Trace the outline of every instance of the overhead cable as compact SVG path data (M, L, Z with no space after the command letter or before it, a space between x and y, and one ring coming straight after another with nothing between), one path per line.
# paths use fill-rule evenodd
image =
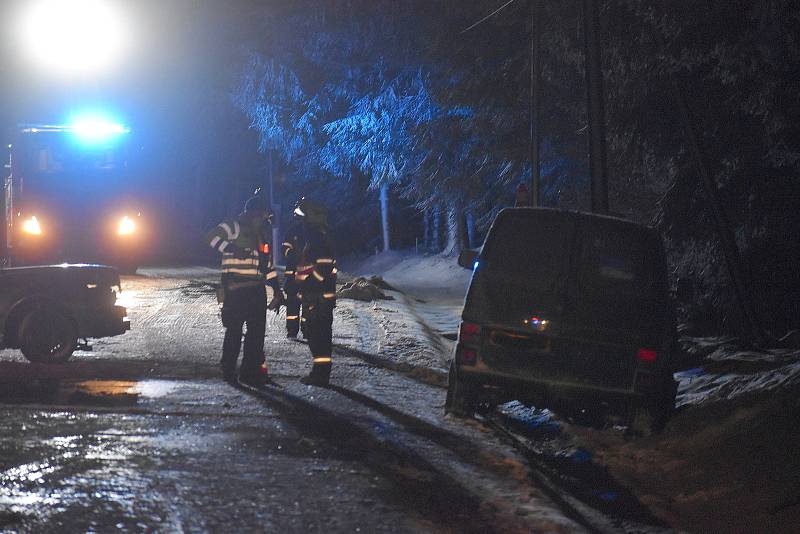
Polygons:
M476 27L490 18L504 9L516 0L510 0L493 12L481 19L467 28L461 31L460 34L466 33L468 31Z

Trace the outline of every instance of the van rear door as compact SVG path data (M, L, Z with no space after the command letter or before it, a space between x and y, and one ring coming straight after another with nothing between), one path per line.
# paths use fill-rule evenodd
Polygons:
M578 227L575 256L575 267L572 271L567 293L563 337L584 341L644 348L660 348L669 316L664 253L659 236L651 229L625 221L588 215L581 218Z

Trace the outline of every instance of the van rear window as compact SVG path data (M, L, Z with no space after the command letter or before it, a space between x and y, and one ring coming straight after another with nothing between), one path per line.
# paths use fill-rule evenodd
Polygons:
M540 290L552 289L558 281L565 256L565 248L570 241L571 225L569 221L558 220L554 217L505 217L495 223L484 247L482 258L490 272L496 275L518 278L531 287Z
M604 226L585 229L587 235L583 236L579 264L579 284L581 291L600 299L606 298L643 300L655 297L660 289L657 282L661 255L654 239L646 233L629 231L623 229Z

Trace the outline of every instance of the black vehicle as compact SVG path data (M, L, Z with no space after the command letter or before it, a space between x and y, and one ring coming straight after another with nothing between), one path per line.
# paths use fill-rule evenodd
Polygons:
M576 408L624 416L628 423L646 421L654 430L664 425L673 408L677 386L672 374L676 334L674 314L668 292L666 262L661 239L654 230L619 218L541 208L513 208L503 210L494 221L479 255L464 253L458 263L475 269L466 299L455 354L450 370L446 411L469 416L482 401L501 402L516 399L549 408Z
M0 348L19 348L27 359L34 362L59 363L67 361L78 346L78 339L106 337L124 334L130 327L126 309L116 304L117 293L114 288L121 290L119 274L114 268L96 265L57 265L0 269Z

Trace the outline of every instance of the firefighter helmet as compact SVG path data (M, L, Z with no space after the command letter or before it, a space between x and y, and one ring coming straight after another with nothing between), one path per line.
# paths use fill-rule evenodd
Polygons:
M295 208L293 212L294 216L299 218L307 224L319 228L326 228L328 220L327 211L324 206L308 200L304 197L301 197L295 205Z

